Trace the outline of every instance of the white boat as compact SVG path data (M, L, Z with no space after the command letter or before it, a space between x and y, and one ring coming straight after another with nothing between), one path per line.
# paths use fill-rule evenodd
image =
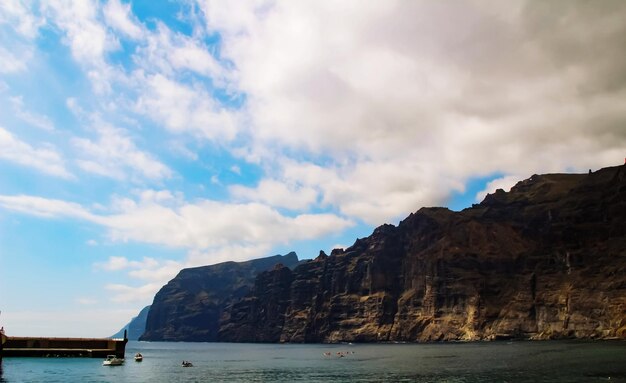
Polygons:
M135 361L137 362L141 362L143 359L143 357L141 353L137 353L134 357Z
M122 358L118 358L114 355L107 355L106 359L103 361L102 365L105 366L118 366L123 364L124 363L124 359Z

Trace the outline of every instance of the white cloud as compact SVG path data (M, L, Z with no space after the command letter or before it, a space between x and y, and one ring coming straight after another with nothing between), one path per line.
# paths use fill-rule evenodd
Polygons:
M171 75L178 71L190 71L209 78L219 86L224 86L233 75L231 72L227 71L217 59L211 49L203 44L201 40L172 31L164 23L159 23L156 31L147 35L147 42L138 49L134 57L140 67L148 73L152 73L156 70L165 75Z
M179 262L171 260L160 261L150 257L144 257L139 261L128 260L128 258L119 256L112 256L104 263L95 263L94 268L109 271L125 271L134 280L139 280L150 281L142 286L133 287L122 284L110 284L104 287L111 292L110 299L115 302L145 302L150 301L159 288L165 284L175 276L184 266Z
M179 141L171 141L170 147L171 151L176 154L190 161L197 161L199 158L198 154L190 149L183 143Z
M96 263L95 266L97 268L108 271L114 271L123 270L131 268L145 268L152 269L156 268L159 264L159 262L153 258L148 257L144 257L141 261L132 261L125 257L119 256L110 256L106 263Z
M42 3L41 9L50 24L58 28L63 36L63 41L70 49L73 58L90 81L94 92L96 96L108 96L110 99L99 99L100 105L104 107L113 102L115 84L122 84L127 92L129 90L130 80L122 67L110 64L107 55L111 52L119 50L121 46L119 40L112 30L108 29L102 17L103 12L96 1L92 0L77 1L65 0L52 0ZM107 3L107 14L115 19L117 15L115 7ZM121 21L116 19L110 21L114 23Z
M232 172L238 175L241 175L241 168L239 167L240 166L234 165L230 167L231 172Z
M128 178L128 174L154 180L159 180L171 177L172 172L166 165L155 159L150 154L138 149L132 140L123 129L117 128L101 122L96 122L96 130L98 134L97 141L81 138L72 139L73 145L81 151L84 158L77 160L78 165L85 171L107 177L123 180Z
M0 206L8 210L48 217L64 217L80 219L100 225L108 229L110 238L115 241L133 241L201 251L215 251L223 247L238 246L242 247L284 244L292 241L318 238L331 233L337 233L353 225L351 221L333 214L302 214L291 217L282 214L268 206L256 203L239 204L205 200L199 200L191 203L180 200L161 201L157 198L147 198L137 201L125 198L116 199L112 206L115 211L107 215L94 213L78 204L63 201L23 195L17 196L0 195ZM112 269L138 266L125 259L113 257L101 267Z
M76 218L91 221L99 221L98 217L94 215L80 205L75 203L68 202L60 200L24 195L9 196L5 195L0 195L0 206L7 210L11 210L42 217L51 218L58 218L63 217Z
M25 166L31 167L47 174L67 179L73 178L73 175L66 169L62 155L51 146L47 145L46 147L36 148L14 136L10 131L0 127L0 159L4 159Z
M164 261L153 264L139 266L134 270L129 271L129 276L136 279L153 281L154 282L163 285L173 278L183 267L183 264L179 262L171 260Z
M133 302L150 302L156 293L162 286L162 284L156 283L150 283L139 286L131 286L123 284L111 284L105 285L105 289L113 293L110 301L120 303Z
M21 36L28 39L32 39L36 37L39 27L43 24L43 20L33 14L30 10L33 2L28 0L23 1L17 0L3 0L0 4L0 25L5 24L11 25L16 32Z
M487 194L492 194L498 189L502 189L507 192L510 191L510 188L520 181L526 178L518 175L509 175L507 176L501 177L488 182L485 188L477 193L475 197L475 202L481 202L485 198Z
M261 181L256 188L250 188L239 185L230 186L229 190L232 196L236 199L247 201L261 202L276 207L280 207L295 210L305 210L316 202L318 194L314 188L310 187L303 187L300 185L289 185L283 182L265 179Z
M17 117L30 124L41 129L48 131L54 131L54 125L50 119L46 116L31 112L25 109L23 99L20 95L15 97L11 97L10 99L14 112Z
M49 18L60 28L65 32L67 42L76 61L83 64L102 68L104 65L104 56L106 52L118 49L119 44L115 37L107 33L106 29L99 20L98 13L98 8L93 0L86 0L77 2L66 0L51 0L43 3L43 8Z
M229 261L237 261L235 262L250 260L267 254L271 249L271 244L267 243L258 243L245 245L237 244L227 245L216 249L206 250L195 250L193 249L188 252L185 267L189 267L207 265Z
M110 230L111 238L118 241L137 241L177 247L185 247L195 249L206 249L232 245L246 245L258 243L286 243L292 240L311 239L327 234L340 231L351 225L350 221L331 214L301 215L290 217L282 215L268 206L256 203L240 204L227 203L209 200L201 200L192 204L186 203L173 208L157 204L138 204L128 208L122 213L105 217L105 224Z
M422 206L443 203L453 190L462 190L467 179L497 173L529 174L606 166L620 161L626 144L626 109L617 105L626 95L624 70L615 54L622 58L626 27L616 15L626 11L626 5L616 2L599 7L577 2L556 5L531 2L498 3L462 2L342 2L341 6L331 2L234 2L201 1L207 29L220 32L223 40L221 55L234 63L236 89L246 95L250 140L241 157L261 163L270 173L264 182L277 190L291 190L294 184L319 191L322 203L338 208L343 214L375 224L401 217ZM251 189L234 188L234 194L244 199L271 202L262 187ZM297 159L298 165L281 163L279 152ZM587 53L591 45L595 54Z
M157 122L161 123L170 131L176 133L189 133L195 136L211 140L222 140L229 141L235 138L239 127L239 117L238 112L222 107L203 89L191 87L167 78L159 74L145 78L146 87L138 101L136 107L137 111Z
M130 4L123 4L118 0L110 0L104 5L103 10L104 16L108 24L109 25L129 37L136 40L141 39L143 36L142 26L140 24L132 14L130 7Z
M438 206L446 199L448 191L462 189L463 185L455 180L432 174L436 169L425 165L413 156L408 156L382 161L363 161L330 167L324 167L308 163L301 163L290 161L282 161L280 167L282 172L281 177L286 183L295 183L318 191L321 196L321 205L335 208L348 217L357 217L370 224L375 225L401 218L422 206ZM433 179L430 183L424 184L423 179Z
M98 303L98 300L93 298L87 297L80 297L75 299L76 303L80 304L81 305L94 305Z
M23 50L19 56L6 49L2 46L0 46L0 73L13 73L23 71L26 69L28 61L32 55L32 52L28 49Z
M95 264L96 267L104 270L111 271L121 270L127 268L129 263L128 259L124 257L113 256L108 259L107 263L99 263Z

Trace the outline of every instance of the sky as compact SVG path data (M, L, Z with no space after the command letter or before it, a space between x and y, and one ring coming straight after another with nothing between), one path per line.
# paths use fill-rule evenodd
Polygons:
M90 0L2 1L0 9L0 321L9 335L109 336L154 299L154 294L182 268L296 252L300 258L313 258L321 251L350 245L383 223L395 224L423 206L445 206L458 211L482 200L487 192L509 187L535 173L580 172L622 164L626 153L626 1L404 1L350 0L334 1Z

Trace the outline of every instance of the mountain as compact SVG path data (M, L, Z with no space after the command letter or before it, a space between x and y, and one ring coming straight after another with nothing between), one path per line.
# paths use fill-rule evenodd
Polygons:
M589 339L626 338L626 165L582 174L557 174L535 175L518 183L508 192L498 190L470 208L457 213L444 208L423 208L410 215L396 226L386 224L379 227L368 237L359 239L349 248L320 254L316 259L298 262L296 254L240 263L235 262L183 270L155 296L143 340L165 340L260 342L341 342L488 340L513 338L536 339L578 338Z
M124 338L124 331L127 330L127 338L130 340L138 340L143 333L146 327L146 321L150 306L148 305L142 309L136 317L132 318L130 322L121 329L115 334L110 337L113 338Z
M480 203L458 213L442 208L423 208L396 225L379 226L371 236L358 240L346 250L334 250L329 257L325 253L292 269L279 266L259 274L251 291L225 309L219 324L218 340L242 342L341 342L488 340L495 339L617 338L626 339L626 165L582 174L557 174L535 175L518 183L508 192L499 189Z
M225 307L247 295L254 285L255 278L260 272L270 269L278 264L293 268L298 265L299 261L296 253L292 252L286 255L279 255L242 262L228 262L207 266L184 269L157 293L149 311L144 333L139 340L160 341L213 341L217 340L220 318Z

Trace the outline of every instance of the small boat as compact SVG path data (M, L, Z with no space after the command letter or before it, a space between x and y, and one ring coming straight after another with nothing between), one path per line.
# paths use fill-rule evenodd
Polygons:
M107 355L106 359L103 361L102 365L105 366L116 366L123 365L124 361L124 359L122 358L118 358L114 355Z
M187 361L183 361L181 365L183 367L193 367L193 364L191 362Z
M134 360L137 362L141 362L143 359L143 357L141 353L136 353L134 357Z

